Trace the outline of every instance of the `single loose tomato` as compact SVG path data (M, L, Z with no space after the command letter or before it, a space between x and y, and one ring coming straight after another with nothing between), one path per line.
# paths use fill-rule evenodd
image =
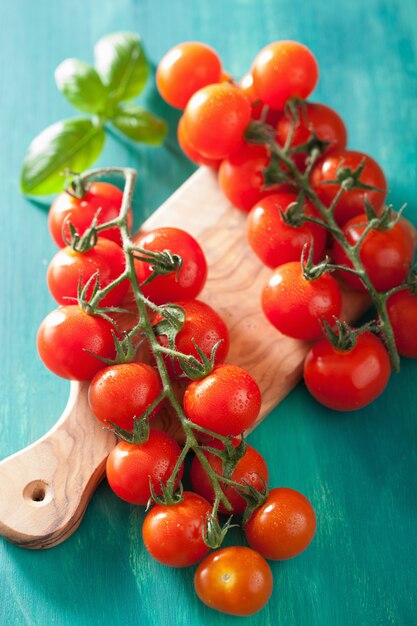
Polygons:
M165 54L158 65L156 73L156 84L159 92L164 100L174 107L183 109L193 94L201 88L213 83L219 83L222 78L222 65L218 54L209 46L200 42L185 42L175 46Z
M387 310L394 334L396 346L399 354L409 358L417 358L417 334L416 330L417 324L417 296L406 289L403 289L393 294L387 299Z
M230 342L228 329L221 317L207 304L198 300L183 301L176 302L172 304L182 307L185 313L185 321L182 329L175 337L175 349L182 353L193 356L201 361L202 360L193 342L201 349L206 356L210 357L213 348L216 343L220 342L215 354L215 364L223 363L228 353ZM180 376L183 372L177 358L172 360L168 355L164 354L164 359L170 376ZM167 335L158 335L158 342L165 347L169 347ZM153 321L154 325L158 323L164 318L158 314Z
M227 157L241 146L243 142L243 134L251 118L251 107L249 101L242 90L227 83L218 83L202 88L191 97L184 111L184 119L185 131L192 147L205 157L212 159L222 159Z
M51 260L47 272L47 283L52 296L60 304L67 304L69 300L77 298L79 284L83 287L95 273L100 288L106 287L123 273L125 269L125 257L122 249L113 241L100 237L94 247L85 252L77 252L70 246L60 249ZM100 306L109 307L119 305L125 296L129 285L128 281L124 280L113 288L100 302ZM88 290L86 296L87 300L91 297L95 281L92 281L91 286Z
M131 362L112 365L101 370L91 381L88 393L89 405L96 418L105 423L111 421L121 428L127 430L133 430L135 417L139 418L156 399L163 389L158 373L150 366L144 363ZM156 413L152 413L151 417Z
M337 204L335 211L335 218L339 225L343 226L349 219L364 212L366 198L377 213L381 212L387 193L387 184L384 173L376 161L369 156L357 151L345 150L336 150L330 154L323 156L313 167L310 177L310 182L321 200L326 206L330 206L340 188L340 184L329 182L336 181L339 169L348 168L354 172L364 161L365 165L360 177L360 182L376 188L376 190L362 189L352 189L344 192Z
M212 507L205 499L195 493L184 491L183 500L178 503L169 506L157 504L148 512L144 520L142 530L144 544L149 553L158 561L166 565L174 567L184 567L192 565L201 560L207 553L209 549L204 540L207 518L211 511Z
M307 98L315 87L318 80L318 65L316 59L310 50L303 44L293 41L284 40L271 43L258 53L252 65L251 71L253 78L255 91L263 102L274 109L283 110L287 101L290 97Z
M192 161L198 165L204 165L216 169L219 167L221 160L211 159L207 158L200 154L190 143L185 127L183 115L178 122L177 133L178 144L186 156Z
M150 429L148 440L141 444L131 444L121 440L111 451L106 461L106 472L108 483L117 496L130 503L137 505L146 505L151 495L150 486L151 482L154 493L158 495L162 493L161 481L165 484L171 476L181 451L177 442L165 433L161 431ZM183 465L177 475L180 481L183 473Z
M304 495L297 491L289 488L275 488L270 491L264 504L255 510L245 526L245 534L249 545L267 559L276 560L285 560L295 557L306 549L313 539L316 529L316 518L314 510L310 502Z
M364 268L375 288L379 291L383 292L399 285L404 281L408 271L413 262L415 247L415 241L409 224L404 218L400 217L396 224L386 229L372 229L366 236L360 246L360 257ZM363 214L352 218L343 226L343 232L350 246L356 245L365 229L368 222L367 216ZM335 241L333 247L333 259L338 264L352 268L353 266L340 244ZM358 276L350 272L341 271L340 275L346 283L360 291L366 291L366 288Z
M300 260L305 244L309 249L313 241L313 260L316 264L323 258L327 239L327 231L317 224L307 221L299 226L291 226L283 220L281 213L286 214L289 206L297 201L297 195L288 193L274 193L258 201L253 207L248 216L247 225L247 235L249 244L255 253L264 264L273 269L287 262ZM317 217L312 204L305 202L305 215Z
M261 403L261 394L257 384L247 371L238 366L230 364L222 364L215 367L210 374L201 380L193 381L187 388L184 395L184 409L187 416L193 423L225 436L237 436L252 425L259 414Z
M251 615L261 610L267 603L272 593L273 585L273 578L271 570L265 559L257 552L249 548L241 546L223 548L215 551L206 557L197 568L194 579L195 590L199 598L209 607L227 614L242 616Z
M240 149L229 157L221 162L218 173L218 179L220 187L226 196L234 206L243 211L249 211L259 201L263 198L275 192L281 191L283 192L292 190L291 186L287 184L280 184L274 185L264 188L264 171L267 167L270 161L270 156L265 146L252 144L244 143Z
M324 141L329 143L323 154L328 154L333 151L346 148L347 138L347 131L344 122L337 112L325 105L317 103L305 103L304 107L298 106L298 120L295 124L293 134L290 143L290 147L294 148L306 143L314 132L319 140ZM276 128L277 129L276 138L279 144L285 146L289 137L292 126L292 119L287 115L283 114L278 121ZM309 154L306 152L299 152L292 156L300 170L304 171L306 158Z
M384 345L376 336L369 332L364 332L357 337L354 347L349 350L336 349L326 338L314 344L307 355L304 365L304 378L306 386L315 399L329 408L340 411L352 411L366 406L381 394L387 385L391 371L390 359Z
M73 196L66 192L59 194L50 207L48 218L48 225L52 238L59 247L63 247L67 245L62 236L63 229L67 240L71 239L68 221L73 224L79 235L83 234L91 224L95 216L97 216L97 223L102 224L118 217L121 208L123 193L118 187L109 183L101 182L93 182L88 188L86 194L80 199ZM121 245L120 231L116 226L99 232L100 236L112 240ZM132 222L132 213L130 210L128 215L130 227Z
M325 320L332 326L334 322L334 318L340 316L342 301L340 288L337 282L330 274L326 273L313 280L308 280L303 276L301 262L290 262L277 267L262 291L262 308L268 320L283 334L297 339L310 340L316 339L322 336L322 330L321 323Z
M60 307L49 313L40 325L37 335L37 347L41 359L46 366L57 375L72 380L90 380L98 371L104 367L104 363L97 357L114 358L115 350L112 332L112 325L106 320L101 317L87 314L76 305L69 305Z
M197 241L188 233L178 228L162 227L142 235L136 243L138 247L154 252L168 250L173 254L179 255L182 259L182 265L178 272L173 272L163 276L158 276L149 283L142 286L142 291L145 296L158 305L178 300L186 300L196 298L204 286L207 276L207 263L203 252ZM135 260L135 269L139 282L143 283L152 273L152 263Z
M237 463L231 475L229 475L227 464L224 464L219 456L205 450L203 452L211 467L216 473L243 485L249 485L258 491L263 491L268 483L268 470L266 462L259 452L246 443L246 450L244 455ZM211 481L197 456L195 456L191 466L191 483L194 491L200 494L210 502L214 503L215 495ZM239 493L239 491L230 486L225 486L223 491L233 508L228 509L220 502L219 513L239 514L243 512L246 506L246 501ZM207 442L206 445L217 450L224 450L224 445L218 440L214 439ZM232 441L234 448L240 443L240 439L236 438Z

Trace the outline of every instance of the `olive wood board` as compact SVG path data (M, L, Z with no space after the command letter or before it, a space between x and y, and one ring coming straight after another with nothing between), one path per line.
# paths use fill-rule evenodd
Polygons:
M246 239L246 215L230 205L218 186L215 172L202 166L142 225L141 232L163 226L183 228L197 239L205 252L209 269L207 284L199 297L214 308L224 319L230 331L231 345L227 361L246 368L257 382L262 392L262 406L255 428L301 379L303 361L309 347L308 343L283 336L266 321L260 308L260 291L272 271L262 265L248 246ZM106 458L116 442L114 434L103 427L90 411L87 398L88 382L71 382L68 404L54 427L36 442L0 462L0 534L17 545L33 549L44 549L57 545L71 535L79 526L91 496L104 474ZM349 294L345 299L345 319L353 319L366 309L365 296ZM164 414L153 422L178 437L178 426ZM277 426L271 423L271 437Z

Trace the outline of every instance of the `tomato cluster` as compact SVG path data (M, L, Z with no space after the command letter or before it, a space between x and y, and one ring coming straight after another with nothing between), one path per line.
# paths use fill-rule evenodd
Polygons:
M413 321L417 304L417 277L412 267L416 245L416 230L406 219L385 206L387 183L383 170L370 155L347 148L347 130L339 114L326 105L307 101L318 82L318 63L307 46L293 41L278 41L266 46L255 58L249 71L239 83L225 78L220 59L211 48L197 43L182 44L172 49L158 66L157 83L161 94L169 103L184 110L178 128L179 145L195 163L216 168L221 189L236 208L247 214L247 236L249 245L262 263L273 270L261 293L261 305L267 319L279 332L296 339L315 342L305 360L304 377L308 389L316 399L329 408L342 411L361 408L379 396L387 385L392 367L398 369L398 355L417 358ZM375 323L351 329L343 318L342 295L352 290L368 293L377 309Z
M273 583L271 570L266 559L289 559L303 551L313 538L317 524L312 504L298 492L284 488L267 489L269 473L263 455L247 444L243 433L254 426L260 412L261 396L257 383L245 369L226 361L229 347L229 332L224 320L209 305L198 299L207 277L207 263L201 246L187 231L166 227L142 234L135 243L126 244L132 213L123 214L121 192L111 184L96 182L84 189L81 198L64 191L52 204L49 215L50 233L60 248L49 264L47 275L48 287L60 306L43 319L37 337L39 355L48 368L65 379L89 381L88 400L92 413L104 426L113 429L119 440L106 460L107 481L115 494L132 505L147 506L142 531L145 548L156 560L171 567L185 567L201 562L195 574L195 589L198 596L211 607L234 615L249 615L261 609L269 599ZM248 546L218 549L231 521L221 523L221 515L240 517ZM182 444L156 426L159 411L173 411L181 423L186 439ZM137 306L131 321L120 328L120 309L135 301ZM188 453L194 456L185 477L184 461ZM208 78L217 67L212 59L205 70ZM190 484L192 490L183 491L182 479ZM177 68L180 77L185 69Z

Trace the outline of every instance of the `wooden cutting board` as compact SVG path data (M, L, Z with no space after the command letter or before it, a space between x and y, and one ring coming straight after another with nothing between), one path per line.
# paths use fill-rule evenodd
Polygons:
M230 331L231 347L227 360L246 368L259 384L263 400L260 414L255 426L283 399L301 378L303 361L309 346L304 342L284 337L266 321L260 307L260 291L272 271L258 261L246 242L246 215L232 207L218 187L215 173L207 168L200 168L146 221L141 231L163 226L172 226L185 229L199 241L205 253L209 268L208 281L200 298L212 306L224 319ZM116 442L115 436L91 415L87 400L88 383L71 382L68 405L55 426L39 440L0 463L0 534L10 541L27 548L42 549L57 545L73 533L80 523L90 498L103 476L106 457ZM345 300L345 317L353 320L367 307L364 296L351 294ZM175 436L177 427L163 414L158 424Z

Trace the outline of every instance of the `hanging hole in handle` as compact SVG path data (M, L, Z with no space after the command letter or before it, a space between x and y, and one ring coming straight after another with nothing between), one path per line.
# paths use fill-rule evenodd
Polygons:
M33 506L42 506L47 504L51 501L52 497L52 489L46 481L42 480L34 480L26 485L23 491L23 496L26 502Z

